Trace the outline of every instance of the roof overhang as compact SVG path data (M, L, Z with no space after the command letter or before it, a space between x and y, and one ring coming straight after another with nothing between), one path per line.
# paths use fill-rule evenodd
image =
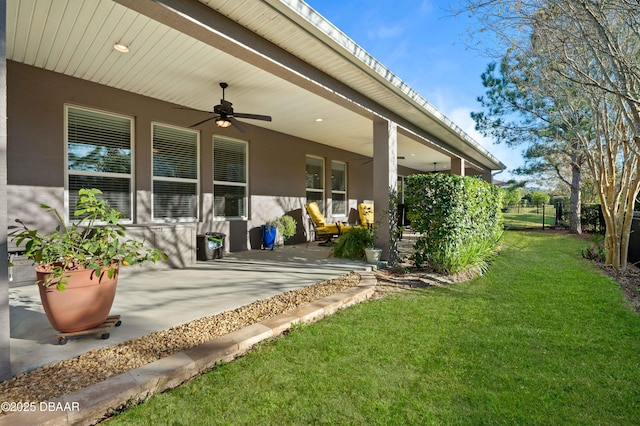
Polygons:
M447 169L451 156L463 157L473 168L486 171L504 169L504 165L370 55L305 3L298 0L230 0L226 1L166 0L87 0L80 2L68 0L25 2L9 0L7 6L7 58L16 61L207 112L220 99L219 81L228 81L227 99L232 100L237 111L272 115L273 121L248 123L368 156L373 154L372 138L374 114L399 124L398 146L399 164L419 170ZM129 44L130 52L123 55L112 48L117 41ZM176 114L191 114L199 121L198 113L176 110Z

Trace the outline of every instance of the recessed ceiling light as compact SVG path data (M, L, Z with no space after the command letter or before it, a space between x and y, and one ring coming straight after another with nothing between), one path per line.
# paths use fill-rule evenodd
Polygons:
M322 122L325 120L322 118L317 118L316 117L315 122Z
M130 51L128 46L125 44L118 42L116 43L115 43L113 47L114 49L115 50L122 53L127 53Z

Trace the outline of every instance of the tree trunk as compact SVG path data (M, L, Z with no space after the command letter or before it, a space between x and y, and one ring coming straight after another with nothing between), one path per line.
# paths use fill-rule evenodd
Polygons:
M570 232L580 234L582 233L581 226L581 167L574 161L572 161L571 170L572 168L572 178L570 188Z

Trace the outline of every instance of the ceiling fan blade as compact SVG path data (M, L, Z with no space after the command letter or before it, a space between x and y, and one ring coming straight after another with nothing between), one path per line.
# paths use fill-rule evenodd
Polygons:
M242 118L258 120L267 121L272 121L272 120L271 116L252 114L244 113L240 113L234 112L234 116L238 118Z
M240 122L233 117L231 116L227 117L227 118L240 132L245 133L249 130Z
M209 121L217 118L217 116L213 116L215 117L211 117L196 123L188 127L192 128Z

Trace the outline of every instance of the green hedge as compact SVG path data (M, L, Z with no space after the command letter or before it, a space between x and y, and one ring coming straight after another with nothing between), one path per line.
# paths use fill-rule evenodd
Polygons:
M454 274L473 268L485 269L487 260L494 252L503 232L502 205L504 190L475 177L464 177L446 174L410 175L406 180L406 198L412 228L421 234L415 246L415 261L417 266L427 265L439 273Z

